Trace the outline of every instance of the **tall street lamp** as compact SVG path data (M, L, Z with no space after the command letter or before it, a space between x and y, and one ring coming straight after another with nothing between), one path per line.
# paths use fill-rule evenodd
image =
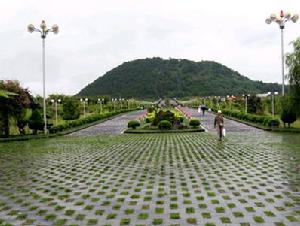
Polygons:
M119 98L121 109L122 112L122 103L124 100L124 98Z
M275 100L275 95L278 95L278 92L268 92L268 95L271 96L271 103L272 113L272 117L274 117L275 113L275 102L274 104Z
M51 102L55 104L55 114L56 124L55 125L59 124L58 123L58 103L62 102L61 101L60 99L57 100L51 99Z
M102 99L98 98L98 102L100 105L100 115L102 112L102 104L104 101L104 99Z
M79 100L83 103L84 111L84 119L86 116L86 103L88 103L88 98L82 99L82 98Z
M59 28L56 24L54 25L50 28L48 28L44 20L43 20L41 24L40 25L40 29L36 28L35 27L33 24L29 24L27 28L29 33L38 32L41 34L42 42L42 57L43 83L43 103L44 129L44 133L47 134L47 127L46 108L45 87L45 39L49 32L54 32L52 33L56 34L59 32Z
M285 24L286 22L291 20L292 22L296 23L299 18L299 16L298 14L294 14L288 13L290 12L284 13L282 9L279 15L273 14L272 14L264 21L268 24L272 24L270 23L275 22L278 24L281 31L281 49L282 67L282 95L286 94L285 93L284 82L284 32Z
M114 111L115 113L116 109L115 103L117 100L117 98L112 98L113 105Z
M248 105L248 97L250 97L250 94L246 94L248 95L243 95L243 96L245 100L245 112L247 115Z

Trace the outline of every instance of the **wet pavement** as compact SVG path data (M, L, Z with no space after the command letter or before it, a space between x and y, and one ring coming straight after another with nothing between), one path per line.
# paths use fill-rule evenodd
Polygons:
M218 141L213 126L213 115L207 114L201 118L203 126L207 128L208 133L154 134L120 134L125 125L125 118L133 118L139 115L131 113L107 122L105 130L101 124L78 136L63 137L46 140L4 143L0 143L0 225L88 225L115 226L124 225L145 226L152 225L175 226L198 225L204 226L231 225L247 226L251 225L276 226L298 226L300 221L300 134L284 134L267 132L225 119L228 135L224 141ZM200 114L193 110L187 109L195 117ZM92 136L96 133L102 136Z
M214 114L210 112L206 111L204 115L202 113L198 113L197 109L185 108L181 108L183 109L187 112L194 118L199 118L203 127L209 132L213 132L217 131L214 128L214 122L215 114ZM224 128L225 126L227 132L245 132L258 133L263 132L262 130L243 124L233 120L231 120L224 118Z
M120 135L123 131L127 129L127 125L130 120L138 119L141 115L145 113L144 109L143 111L130 112L106 121L79 131L70 134L67 136L86 136L107 135Z

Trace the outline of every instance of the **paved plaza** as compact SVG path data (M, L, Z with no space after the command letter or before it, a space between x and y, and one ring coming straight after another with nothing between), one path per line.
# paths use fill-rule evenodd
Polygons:
M228 137L220 143L212 126L213 114L206 114L203 118L195 110L187 109L194 117L200 117L207 133L157 134L120 134L126 126L124 121L138 116L141 112L128 114L87 129L72 136L51 139L0 144L0 225L135 225L164 225L168 226L203 225L207 226L220 225L262 225L267 226L300 225L300 140L298 134L283 134L266 132L229 120L225 121Z

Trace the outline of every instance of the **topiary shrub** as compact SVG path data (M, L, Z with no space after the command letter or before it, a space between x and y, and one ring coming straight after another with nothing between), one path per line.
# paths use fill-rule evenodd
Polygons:
M140 122L136 120L132 120L128 122L128 128L136 129L136 127L140 126Z
M79 105L78 101L75 100L71 98L67 98L64 100L63 107L63 119L66 120L74 120L79 118L80 116L80 112Z
M291 106L283 106L282 112L281 115L281 119L284 123L284 127L285 127L287 122L289 128L290 128L290 124L294 123L295 122L297 118L297 114L296 113Z
M189 125L194 128L198 127L200 125L200 121L197 119L192 119L189 121Z
M152 123L154 121L154 117L150 116L148 116L145 121L147 122L145 123Z
M28 122L29 128L32 129L34 134L37 134L38 129L39 130L43 130L44 128L44 122L42 117L39 111L38 110L34 110L32 113L32 114Z
M152 125L156 126L157 125L158 125L160 121L165 120L169 121L172 125L173 124L175 120L175 116L174 113L169 110L165 111L161 110L157 113L156 114L154 120L153 119Z
M172 128L172 125L170 121L166 120L163 120L159 122L158 127L160 130L168 130Z

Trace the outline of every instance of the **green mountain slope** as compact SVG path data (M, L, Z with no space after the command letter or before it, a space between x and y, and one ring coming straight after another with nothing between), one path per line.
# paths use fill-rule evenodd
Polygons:
M148 58L146 59L140 59L124 63L108 72L80 91L78 95L83 96L109 95L113 97L121 97L128 98L132 97L146 99L156 99L160 97L181 97L194 96L227 95L236 95L246 93L264 93L270 91L280 91L280 85L273 83L263 83L260 81L253 81L243 76L229 68L216 62L208 61L195 62L187 60L170 59L166 60L159 58Z

